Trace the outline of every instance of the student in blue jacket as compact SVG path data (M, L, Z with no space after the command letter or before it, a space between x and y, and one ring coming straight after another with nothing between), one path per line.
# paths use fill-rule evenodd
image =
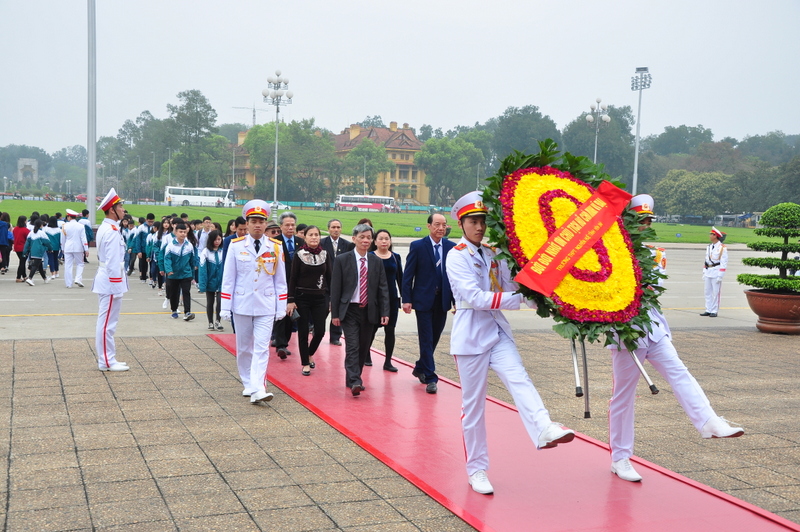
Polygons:
M178 318L178 305L182 294L184 309L184 321L191 321L195 316L191 311L191 298L190 291L196 264L196 256L194 247L187 237L188 227L183 223L178 223L174 229L175 238L167 244L164 250L164 265L173 320Z
M205 247L199 252L198 281L199 292L206 294L206 305L208 321L208 330L225 330L220 323L220 314L222 275L223 264L221 247L223 240L221 232L213 229L208 235Z
M49 280L45 273L43 266L43 258L47 252L53 250L49 238L42 228L42 221L38 219L34 223L33 231L29 234L24 246L23 252L23 256L28 256L30 260L29 265L29 274L25 281L29 286L34 286L33 278L36 272L39 272L47 284Z

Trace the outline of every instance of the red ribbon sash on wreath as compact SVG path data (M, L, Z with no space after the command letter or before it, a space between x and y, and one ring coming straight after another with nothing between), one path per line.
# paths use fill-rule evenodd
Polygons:
M560 227L556 229L516 276L515 281L529 288L549 297L574 265L612 226L631 200L632 195L607 181L603 181L591 196Z

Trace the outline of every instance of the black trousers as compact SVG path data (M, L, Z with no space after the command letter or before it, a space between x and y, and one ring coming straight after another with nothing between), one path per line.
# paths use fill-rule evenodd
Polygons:
M314 355L324 336L325 332L325 323L328 313L328 305L326 296L322 294L318 295L304 295L299 290L295 300L300 317L297 322L298 345L301 357L301 363L304 367L309 364L309 358ZM309 324L314 326L314 333L309 345Z
M275 347L279 349L281 348L286 349L292 334L293 324L289 316L286 316L280 320L275 322L274 329Z
M171 309L173 313L177 312L178 307L181 295L183 296L183 301L184 313L188 313L191 312L191 296L190 291L192 278L178 279L167 278L167 283Z
M210 323L215 322L220 322L220 316L221 292L206 292L206 305L208 321Z
M18 266L16 279L25 279L26 277L25 258L22 252L17 251L16 254L19 260L19 264Z
M29 264L30 271L29 275L29 279L33 280L36 273L39 272L44 280L48 279L47 278L44 270L43 263L43 258L31 258Z
M139 264L140 280L148 280L148 263L146 258L143 254L142 258L139 258Z
M10 262L10 257L11 245L0 245L0 269L8 269Z
M344 364L346 375L346 386L350 388L355 385L362 385L361 373L369 352L373 335L374 325L369 322L368 315L368 306L362 307L358 304L349 304L345 317L340 321L346 342L345 360Z

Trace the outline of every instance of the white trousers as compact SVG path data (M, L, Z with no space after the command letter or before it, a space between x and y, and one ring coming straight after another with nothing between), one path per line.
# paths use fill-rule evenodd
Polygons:
M101 369L109 367L116 363L116 348L114 336L119 318L123 295L119 294L114 295L108 294L98 294L99 302L99 309L96 327L96 352L98 359L98 365Z
M540 435L551 422L549 414L525 369L513 339L508 337L500 328L500 339L492 348L490 352L473 355L454 355L462 390L462 429L467 462L466 464L467 474L471 475L480 470L488 470L489 464L485 416L485 408L489 369L493 369L511 394L526 430L536 446Z
M65 285L68 289L72 286L74 281L82 282L82 276L84 268L84 259L85 255L84 252L64 252L64 259L65 263L64 276ZM75 273L73 278L73 267L75 267Z
M720 303L722 278L718 277L704 277L705 311L711 313L718 313Z
M274 320L273 316L254 316L234 314L234 320L236 328L237 366L245 393L266 392L266 378L269 354L270 341Z
M612 397L609 404L609 440L613 462L633 456L634 438L634 401L640 373L629 352L624 350L611 349L613 378ZM707 421L715 414L706 395L679 357L671 341L667 336L658 341L636 350L635 354L642 363L647 360L651 363L670 385L676 398L696 429L700 431Z

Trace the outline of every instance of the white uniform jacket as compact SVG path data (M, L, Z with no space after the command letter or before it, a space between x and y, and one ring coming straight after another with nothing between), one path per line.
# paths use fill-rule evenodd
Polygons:
M252 316L268 316L274 319L285 317L287 301L287 292L286 271L281 242L262 236L259 256L256 255L253 238L249 235L231 240L228 250L224 267L221 291L221 311L230 311L236 314Z
M513 294L519 286L510 279L510 272L505 261L495 261L496 251L488 245L482 244L482 256L478 252L476 246L463 238L448 254L448 276L455 302L456 311L451 333L451 355L473 355L487 353L499 339L499 326L509 338L513 338L510 325L500 309L518 310L525 299L521 294Z
M722 278L727 268L728 256L727 247L721 242L717 242L708 245L706 250L705 261L705 267L703 273L703 278Z
M125 265L126 243L119 229L119 222L106 218L99 226L96 234L97 252L99 264L92 286L92 292L99 294L122 294L128 291L128 285ZM78 224L79 228L83 231L82 225Z
M84 225L73 219L62 226L61 249L66 253L82 253L88 250L88 243L85 230Z

